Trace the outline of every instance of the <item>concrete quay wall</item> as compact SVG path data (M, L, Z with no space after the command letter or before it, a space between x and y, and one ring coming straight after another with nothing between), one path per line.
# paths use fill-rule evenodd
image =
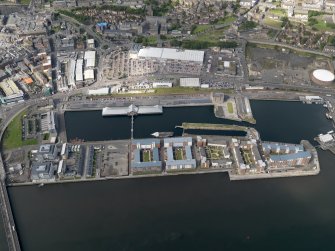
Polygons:
M306 176L310 176L319 174L320 170L320 169L317 168L317 169L309 171L296 171L292 172L272 173L256 174L240 175L233 174L229 173L229 177L231 181L242 180L260 179L275 178L282 178L293 177Z

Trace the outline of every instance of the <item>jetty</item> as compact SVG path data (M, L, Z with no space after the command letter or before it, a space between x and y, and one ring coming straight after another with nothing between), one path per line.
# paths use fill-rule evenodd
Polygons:
M200 123L182 123L182 125L181 126L177 126L175 127L181 128L185 130L190 129L208 130L212 130L231 131L242 131L246 132L248 131L248 127L236 125L218 124Z
M163 112L163 108L161 105L145 106L138 106L131 104L133 105L131 105L127 107L106 107L102 109L102 116L114 116L127 115L134 114L132 115L145 114L162 114Z

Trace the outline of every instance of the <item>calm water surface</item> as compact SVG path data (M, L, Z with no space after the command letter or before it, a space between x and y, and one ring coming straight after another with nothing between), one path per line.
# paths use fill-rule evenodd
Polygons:
M189 250L333 250L335 246L335 157L328 152L320 151L321 172L319 176L230 182L226 174L191 175L174 177L147 178L88 183L47 185L42 188L34 186L9 188L10 195L23 250ZM260 131L262 139L296 143L303 139L312 140L317 134L331 130L331 123L326 120L322 106L297 103L254 101L252 106L257 122L256 128ZM67 113L68 136L81 138L87 134L87 139L95 140L125 137L129 128L129 118L123 118L119 121L112 118L102 119L96 113ZM163 115L143 116L136 117L135 137L145 137L155 131L166 131L183 122L208 122L219 123L224 121L214 118L211 107L166 109ZM86 121L94 121L93 125Z

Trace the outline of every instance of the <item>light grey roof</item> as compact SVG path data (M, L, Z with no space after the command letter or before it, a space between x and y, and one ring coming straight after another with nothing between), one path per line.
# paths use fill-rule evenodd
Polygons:
M186 159L188 160L193 159L192 154L191 147L190 146L186 146L185 148L186 154Z
M285 151L287 148L290 152L293 151L303 151L304 149L302 145L300 144L288 144L272 142L262 142L262 146L264 150L265 151L269 151L278 149L282 151Z
M131 105L128 107L107 107L103 108L102 113L103 116L112 116L123 115L127 115L128 113L135 112L138 114L159 114L163 112L163 110L162 106L158 105L152 106L139 106Z
M152 138L148 138L150 139L133 139L132 142L133 145L138 145L136 144L144 145L148 145L153 144L157 145L160 144L160 139Z
M192 138L190 137L174 137L170 138L164 138L164 144L167 143L179 143L192 142Z
M172 160L174 161L167 160L166 163L167 166L174 166L179 165L177 166L184 165L192 165L194 168L196 165L196 161L195 159L191 159L189 160Z
M146 48L141 48L138 54L139 57L151 58L155 58L164 60L168 59L172 60L191 61L202 63L203 61L204 55L204 51L194 50L182 50L170 48L156 48L150 47Z
M31 178L32 180L45 179L50 179L54 178L54 167L51 162L44 162L42 163L38 162L34 162L33 164L32 162L31 173Z
M290 154L280 155L270 155L270 159L273 161L288 161L297 159L306 158L310 158L311 156L310 152L306 151L302 151L304 152L299 152Z

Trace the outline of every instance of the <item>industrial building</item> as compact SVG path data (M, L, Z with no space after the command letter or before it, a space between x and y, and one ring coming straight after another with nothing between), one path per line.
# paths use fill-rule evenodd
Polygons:
M110 92L110 88L108 87L103 87L105 88L93 89L89 89L87 93L89 95L108 95Z
M85 64L85 68L93 68L95 67L96 57L96 51L85 51L84 56Z
M76 63L75 72L75 78L76 82L82 82L84 80L83 77L83 59L77 59Z
M160 143L160 139L140 139L138 140L132 140L131 147L131 172L137 174L135 173L152 172L161 172L162 168L162 163L159 158Z
M180 86L183 87L200 87L200 79L198 78L180 78Z
M23 93L17 86L12 79L5 79L4 81L0 82L0 88L2 89L3 93L6 96L2 97L3 103L10 103L18 101L23 100Z
M131 76L138 75L143 75L158 72L166 73L185 74L199 75L203 64L204 56L204 51L194 50L189 50L166 48L156 48L149 47L140 49L138 52L131 52L129 55L129 74L127 74Z
M318 70L314 70L310 75L311 80L316 84L323 85L331 84L334 83L334 79L335 79L334 73L328 70L324 69L316 69Z
M87 81L93 81L94 79L94 70L92 69L86 69L84 72L84 80Z

